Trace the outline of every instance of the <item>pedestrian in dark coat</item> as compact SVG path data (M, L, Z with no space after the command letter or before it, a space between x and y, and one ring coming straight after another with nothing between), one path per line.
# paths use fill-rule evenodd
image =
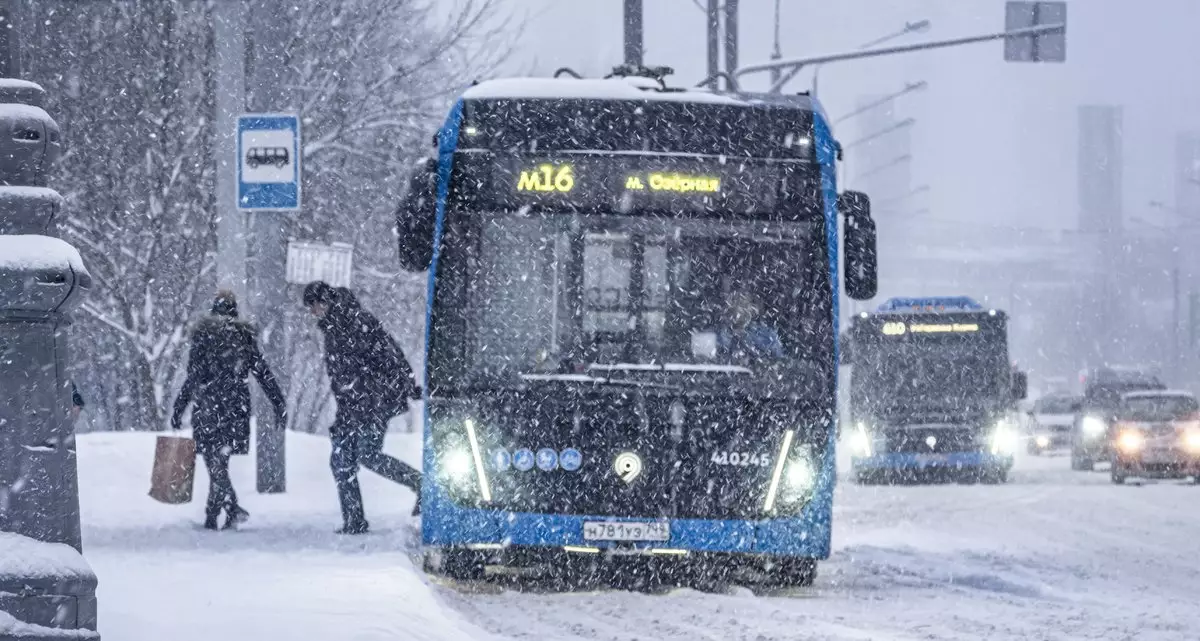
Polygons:
M239 505L229 472L230 456L249 453L251 404L249 377L253 375L274 407L276 421L283 425L286 420L286 405L284 396L258 345L257 331L250 323L239 320L236 299L232 293L223 290L217 294L210 314L196 324L192 333L187 376L174 407L172 428L178 430L187 407L194 401L192 424L197 453L203 458L211 479L204 527L217 530L220 514L225 511L228 518L222 527L229 528L245 521L250 514Z
M419 389L415 384L412 370L398 345L376 317L365 310L350 290L318 281L309 284L304 291L304 303L319 320L318 325L324 335L325 361L337 408L335 421L329 432L332 443L331 468L338 491L344 523L341 533L358 534L368 530L357 473L360 465L413 490L417 496L413 514L419 514L420 492L420 473L409 465L382 452L389 419L407 410L409 398L419 398Z

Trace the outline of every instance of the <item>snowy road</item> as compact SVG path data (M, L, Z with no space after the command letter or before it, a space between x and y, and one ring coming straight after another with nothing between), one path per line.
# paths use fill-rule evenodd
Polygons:
M109 639L241 640L510 639L620 640L795 639L1196 639L1200 633L1200 610L1193 605L1200 582L1200 487L1164 482L1137 487L1112 487L1103 473L1070 473L1065 458L1023 459L1006 486L839 487L834 551L813 588L765 598L737 588L721 595L682 589L663 595L610 592L560 593L464 593L433 583L415 568L413 534L406 523L411 494L372 477L363 481L370 516L380 533L349 541L330 534L337 524L336 503L326 467L327 442L294 434L289 442L290 492L281 496L252 495L251 459L239 458L236 473L254 519L246 531L216 534L197 530L200 506L161 507L146 496L153 437L125 434L84 436L81 445L86 554L101 578L101 632ZM415 459L417 444L408 435L394 435L388 449Z

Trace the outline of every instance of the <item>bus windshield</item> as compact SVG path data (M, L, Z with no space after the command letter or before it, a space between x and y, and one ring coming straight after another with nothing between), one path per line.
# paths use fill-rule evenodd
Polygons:
M465 380L502 379L574 375L608 376L621 370L705 371L752 377L773 369L821 362L820 324L829 324L828 287L819 276L824 252L817 243L817 223L768 223L549 213L541 215L474 215L475 223L449 228L448 235L474 228L478 236L466 301L468 351L462 359Z

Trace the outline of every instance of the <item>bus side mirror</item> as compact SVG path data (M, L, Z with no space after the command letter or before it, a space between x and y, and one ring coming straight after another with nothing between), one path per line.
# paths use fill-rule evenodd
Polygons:
M1028 392L1027 374L1021 371L1017 371L1012 373L1012 392L1013 400L1018 401L1026 399Z
M868 300L876 296L878 284L876 237L876 226L870 215L870 199L865 193L854 191L845 191L838 197L838 210L844 218L843 244L845 253L844 262L844 282L847 295L853 300Z
M428 269L432 259L437 197L437 164L433 158L424 158L418 164L410 180L408 189L396 213L396 227L398 243L398 255L401 268L411 272L420 272Z

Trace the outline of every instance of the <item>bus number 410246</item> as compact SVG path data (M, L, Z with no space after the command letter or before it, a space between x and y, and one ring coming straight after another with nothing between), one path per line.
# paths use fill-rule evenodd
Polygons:
M730 451L718 451L712 453L710 461L712 464L726 466L741 466L743 467L754 466L769 467L770 463L770 456L766 454Z

